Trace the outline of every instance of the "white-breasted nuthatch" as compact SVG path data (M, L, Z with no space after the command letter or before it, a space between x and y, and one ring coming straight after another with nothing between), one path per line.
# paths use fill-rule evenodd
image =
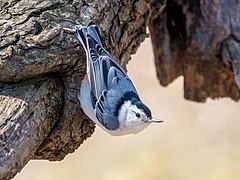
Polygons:
M100 32L96 25L93 25L76 30L77 36L86 51L87 61L87 75L82 82L79 95L78 96L81 107L86 115L103 129L112 135L116 136L130 134L135 134L141 131L151 123L155 123L164 122L153 118L150 109L141 101L137 92L133 84L126 73L110 54L110 53L103 48Z

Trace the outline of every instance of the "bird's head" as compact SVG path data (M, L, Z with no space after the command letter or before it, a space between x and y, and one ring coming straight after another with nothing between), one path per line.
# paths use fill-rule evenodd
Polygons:
M164 122L153 118L150 110L145 104L143 104L141 100L133 102L129 100L130 101L126 101L122 106L119 113L118 120L119 118L120 128L123 130L129 131L134 134L135 134L141 131L145 128L151 123L159 123Z

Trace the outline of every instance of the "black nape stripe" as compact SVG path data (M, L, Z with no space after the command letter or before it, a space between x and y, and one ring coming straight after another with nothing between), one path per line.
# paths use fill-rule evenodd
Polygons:
M120 109L123 103L128 100L132 101L133 105L134 104L140 101L140 99L138 95L134 92L133 91L129 91L125 93L120 99L117 103L116 107L114 111L114 114L117 118Z
M136 101L136 102L132 104L135 104L138 108L139 109L140 109L144 111L144 113L148 116L146 117L152 118L152 115L150 109L140 101Z

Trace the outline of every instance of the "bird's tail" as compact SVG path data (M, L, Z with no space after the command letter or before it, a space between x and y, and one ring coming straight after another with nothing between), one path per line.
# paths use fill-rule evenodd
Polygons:
M90 36L96 40L98 44L99 43L102 47L102 42L100 33L99 28L95 25L90 25L90 26L79 29L76 30L77 37L83 46L86 52L88 48L87 49L88 44L87 46L87 40L88 36Z

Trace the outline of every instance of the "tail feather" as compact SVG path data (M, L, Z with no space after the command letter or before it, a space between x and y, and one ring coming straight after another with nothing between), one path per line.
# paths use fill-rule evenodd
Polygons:
M93 25L79 29L76 30L76 33L79 40L84 47L85 50L89 49L87 47L87 40L86 40L88 35L89 35L93 38L102 46L102 42L99 29L98 28L96 25Z
M102 46L103 46L102 43L102 41L99 29L96 25L92 25L88 27L88 33Z
M87 44L85 34L86 33L85 28L81 28L83 29L77 29L76 31L77 37L83 46L86 52L87 48Z

